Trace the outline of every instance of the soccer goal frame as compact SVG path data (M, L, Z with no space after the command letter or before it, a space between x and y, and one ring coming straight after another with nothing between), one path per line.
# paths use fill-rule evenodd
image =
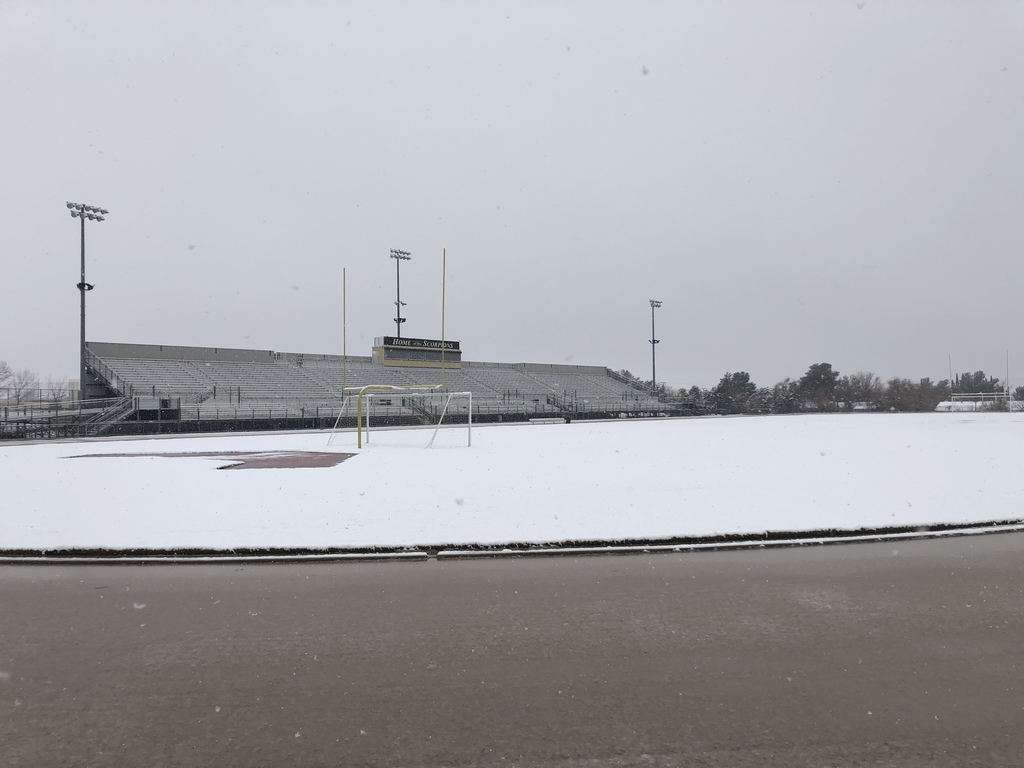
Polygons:
M327 444L329 448L335 439L341 419L345 414L351 400L351 396L344 396L338 415L329 435Z
M467 409L467 448L472 446L472 392L438 392L439 385L412 385L406 386L384 385L369 385L361 387L345 388L353 394L345 397L337 419L328 441L329 446L333 440L340 420L354 395L356 400L356 418L357 448L361 448L370 441L370 421L369 402L375 396L384 396L390 394L399 394L403 397L437 397L445 399L440 416L425 448L432 448L438 433L443 423L453 397L466 397L468 402ZM366 400L367 407L363 408Z

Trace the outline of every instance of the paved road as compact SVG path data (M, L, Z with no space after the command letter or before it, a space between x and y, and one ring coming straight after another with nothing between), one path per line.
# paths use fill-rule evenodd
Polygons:
M532 766L985 766L1024 764L1024 534L933 541L726 553L457 562L178 567L0 567L0 765L9 766Z

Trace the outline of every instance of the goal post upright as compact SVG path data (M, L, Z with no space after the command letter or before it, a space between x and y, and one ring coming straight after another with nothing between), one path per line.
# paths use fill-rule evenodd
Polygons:
M446 282L446 248L443 249L442 272L442 292L441 335L441 387L445 388L445 304Z
M343 393L347 385L347 285L346 268L343 268L343 358L342 385Z

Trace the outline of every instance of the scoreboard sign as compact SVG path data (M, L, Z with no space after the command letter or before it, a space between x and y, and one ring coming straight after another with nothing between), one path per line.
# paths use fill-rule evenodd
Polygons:
M372 359L374 363L385 366L431 368L461 368L461 350L459 341L412 338L402 338L389 336L375 337Z

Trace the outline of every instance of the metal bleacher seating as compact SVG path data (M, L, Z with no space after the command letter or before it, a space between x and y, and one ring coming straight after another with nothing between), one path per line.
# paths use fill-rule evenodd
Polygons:
M180 406L182 419L220 419L233 412L287 416L338 412L345 399L344 390L369 385L413 386L441 384L441 371L433 368L385 367L364 356L309 355L278 353L268 351L98 343L91 343L90 351L117 380L129 384L135 396L173 401ZM552 366L537 364L506 364L463 361L462 367L444 370L445 392L472 392L474 415L542 415L635 409L649 402L647 394L611 376L609 370L592 366ZM376 413L394 414L412 413L412 406L400 399L377 396L372 401Z

